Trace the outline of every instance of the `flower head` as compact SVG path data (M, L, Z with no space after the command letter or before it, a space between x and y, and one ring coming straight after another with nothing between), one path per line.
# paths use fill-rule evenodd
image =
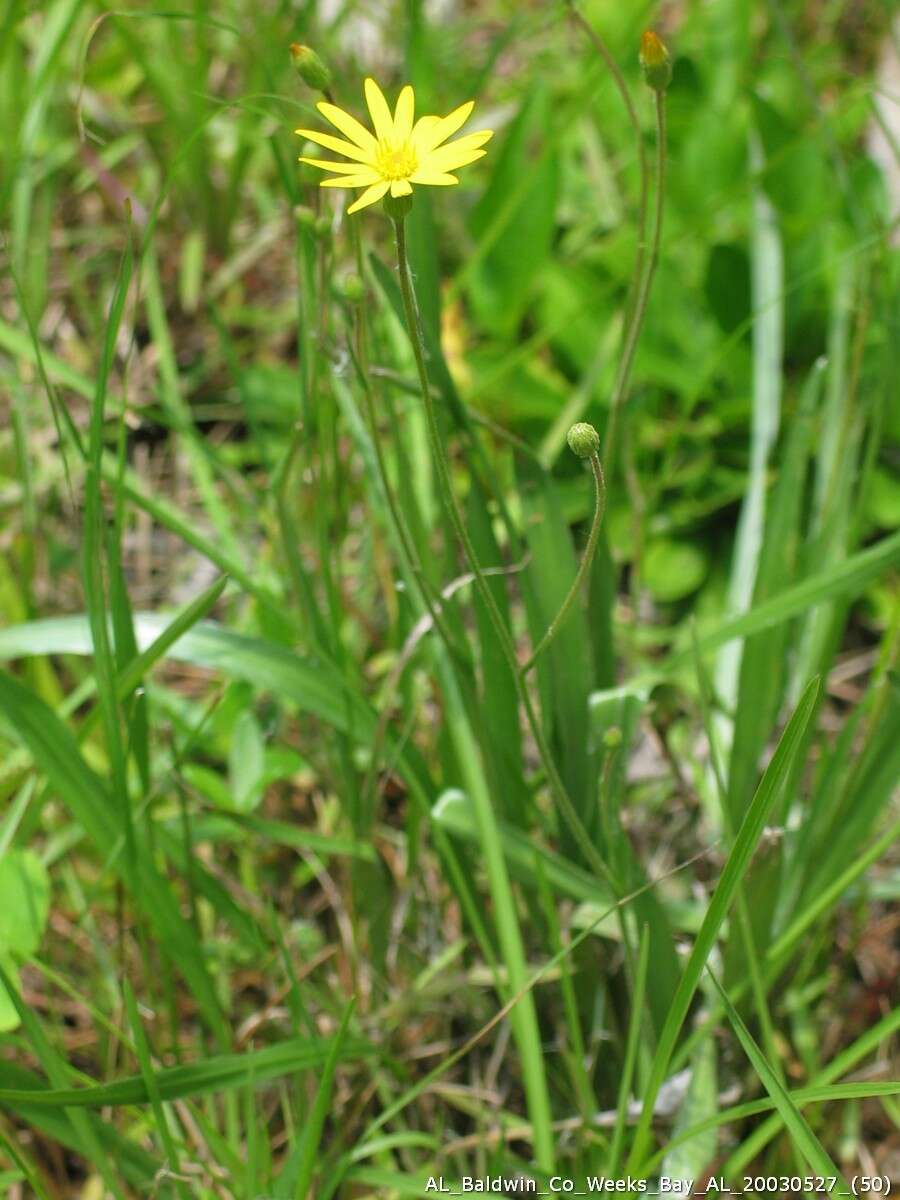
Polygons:
M437 186L457 184L458 180L453 171L474 161L487 153L482 148L492 135L492 131L478 131L447 143L447 139L461 128L472 112L474 101L467 102L445 117L423 116L414 122L414 89L408 85L402 88L393 114L374 79L366 78L365 94L374 133L341 108L325 101L316 104L322 115L345 137L299 128L296 133L351 160L349 163L301 157L301 161L337 174L322 181L321 186L366 188L347 212L352 213L378 201L389 192L396 198L411 195L413 184Z
M571 426L567 434L568 445L574 454L580 458L588 458L598 453L600 446L600 438L595 428L590 423L579 422Z

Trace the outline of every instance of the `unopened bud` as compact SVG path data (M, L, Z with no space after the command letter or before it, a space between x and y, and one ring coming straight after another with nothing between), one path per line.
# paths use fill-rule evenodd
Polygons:
M317 218L313 209L306 205L296 205L294 208L294 215L298 225L302 229L310 232L314 231L315 225Z
M357 274L350 274L345 276L337 282L336 289L342 298L351 303L359 303L365 298L365 285L362 279Z
M647 85L660 93L666 90L672 78L672 69L670 57L667 48L657 34L650 29L642 34L639 56L639 60Z
M314 231L317 237L322 238L328 238L331 234L331 218L325 215L321 215L316 218L314 225Z
M295 68L303 81L312 89L324 93L330 88L332 79L331 72L316 52L309 47L298 43L292 43L289 48Z
M597 453L600 447L600 439L597 431L590 423L580 422L573 425L569 430L567 436L567 441L570 448L577 457L584 459L588 458Z
M616 726L611 726L603 734L603 742L604 748L611 751L617 749L621 746L623 739L622 731L620 727Z

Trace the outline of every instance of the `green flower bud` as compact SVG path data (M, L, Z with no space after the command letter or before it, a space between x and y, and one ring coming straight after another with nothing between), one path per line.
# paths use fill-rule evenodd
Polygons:
M316 218L314 226L314 232L317 237L322 238L330 237L331 231L331 218L325 215L321 215Z
M642 34L639 59L646 83L656 92L663 92L667 89L672 77L672 68L669 54L664 44L655 32L648 30Z
M316 220L316 215L311 207L304 205L296 205L294 208L294 215L298 225L302 229L310 232L314 231Z
M617 749L621 746L623 739L622 730L617 726L612 726L604 732L602 740L604 748L610 751Z
M570 428L567 435L567 441L570 448L577 457L584 459L589 458L600 450L600 438L595 428L590 423L578 422Z
M351 303L360 303L365 297L365 283L357 274L350 274L337 281L336 289L340 297Z
M332 79L331 72L316 52L309 47L298 43L291 43L290 52L296 69L302 80L312 89L324 93L330 88Z

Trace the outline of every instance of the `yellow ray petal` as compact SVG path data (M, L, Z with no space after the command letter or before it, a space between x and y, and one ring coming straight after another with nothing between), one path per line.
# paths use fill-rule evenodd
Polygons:
M395 139L400 142L406 142L410 137L413 128L414 108L414 90L410 85L406 85L401 91L396 104L393 120Z
M321 132L303 129L299 129L294 132L309 140L360 162L369 163L372 155L349 142Z
M474 132L463 136L436 148L434 152L439 153L452 147L457 148L474 149L479 148L487 143L493 136L493 131L484 130Z
M474 107L474 101L470 101L460 106L445 117L438 120L418 141L419 147L423 152L437 147L459 129L469 117Z
M393 119L383 94L377 83L371 78L365 78L365 95L377 140L392 140L394 133Z
M354 117L337 106L325 101L319 101L316 106L322 115L351 141L362 149L373 154L377 148L376 138Z
M411 194L413 190L408 180L402 179L391 181L391 195L395 198Z
M324 160L315 158L301 156L298 161L326 170L340 173L353 174L359 172L362 164L358 162L344 162Z
M441 118L434 115L424 115L414 125L411 135L411 139L414 145L420 150L427 139L430 131L434 126L440 122Z
M347 210L348 215L353 213L378 201L384 196L388 189L389 185L388 181L383 180L368 188Z
M446 173L424 169L420 169L410 177L410 181L415 184L438 186L447 186L459 183L458 178L454 175Z
M373 169L368 169L354 175L344 175L336 178L326 179L320 182L320 187L367 187L380 181L380 175Z
M479 149L493 136L488 130L462 137L431 150L420 154L419 160L421 165L439 163L445 156L466 153Z
M432 152L423 159L420 165L420 169L439 172L451 171L475 161L479 158L485 156L487 152L482 149L456 149L453 144Z

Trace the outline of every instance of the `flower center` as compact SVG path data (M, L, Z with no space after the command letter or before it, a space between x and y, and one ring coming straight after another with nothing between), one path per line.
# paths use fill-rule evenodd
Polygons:
M376 156L376 168L384 179L393 180L405 179L414 173L418 164L418 158L412 145L408 142L397 145L380 140Z

